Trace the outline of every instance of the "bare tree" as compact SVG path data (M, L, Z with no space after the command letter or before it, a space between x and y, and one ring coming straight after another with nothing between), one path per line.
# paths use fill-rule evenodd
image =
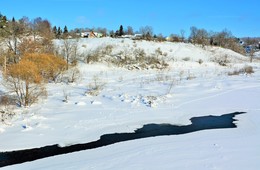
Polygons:
M67 40L69 39L64 39L63 42L63 54L67 63L67 70L69 69L69 65L71 61L74 61L75 63L77 55L78 51L78 46L77 41Z
M190 28L190 38L189 36L190 41L194 44L201 44L203 46L208 45L209 41L208 43L208 32L204 29L199 29L193 26L193 27Z
M18 21L20 28L24 33L29 33L30 31L30 21L28 17L25 16L20 19Z
M153 28L150 26L144 26L146 27L141 27L139 31L140 31L140 32L143 36L145 39L150 40L152 38L153 32Z
M242 46L240 46L238 42L239 40L232 35L232 32L226 29L223 30L223 31L215 33L212 37L213 39L214 44L220 46L224 48L227 48L239 53L244 54L244 50Z
M127 29L126 34L129 35L134 35L134 32L132 27L130 26L128 26Z
M193 43L194 45L196 43L197 35L197 31L199 30L195 27L193 25L190 29L190 32L189 41Z
M15 21L14 17L12 20L13 21L8 22L7 26L3 29L4 31L3 37L3 41L7 47L8 49L8 55L7 62L13 63L17 63L19 61L20 57L18 51L19 41L24 33L19 23Z
M161 42L166 40L164 36L162 35L164 34L159 33L161 34L159 34L156 36L158 41Z
M100 27L95 30L100 33L105 37L107 36L107 29L106 28L102 28Z
M168 41L175 42L181 42L182 41L180 36L176 34L172 34L168 37Z
M183 43L185 39L185 30L181 29L180 32L180 36Z
M7 73L6 72L7 62L7 53L1 46L0 49L0 64L3 68L3 74Z
M47 20L46 19L44 20L40 17L37 18L35 18L31 23L31 32L33 35L35 39L36 36L40 36L46 40L49 40L54 38L54 33L53 35L51 23Z
M11 65L8 69L7 73L4 76L4 81L5 81L4 85L17 95L17 103L21 106L29 106L33 103L34 103L38 100L40 96L44 96L47 94L42 80L38 69L34 63L29 61L23 61L16 64Z

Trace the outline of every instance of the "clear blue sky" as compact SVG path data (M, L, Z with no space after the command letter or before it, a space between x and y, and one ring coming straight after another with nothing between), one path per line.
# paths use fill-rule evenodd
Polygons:
M220 31L226 28L232 32L234 36L241 37L260 37L260 0L0 0L0 12L9 19L13 18L18 19L26 16L32 19L39 17L47 19L51 22L52 26L56 25L62 28L66 25L68 29L79 28L105 27L109 30L117 30L121 24L125 27L132 26L136 32L142 26L152 26L155 34L161 33L166 36L172 33L179 34L181 29L185 30L185 35L187 38L191 26L195 26L198 28L204 28L207 30Z

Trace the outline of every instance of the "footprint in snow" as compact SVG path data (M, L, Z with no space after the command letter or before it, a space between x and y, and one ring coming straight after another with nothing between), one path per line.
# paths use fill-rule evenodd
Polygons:
M29 131L33 129L31 126L27 125L22 125L23 130L21 131Z
M84 102L77 102L74 104L81 106L86 105L86 103Z
M99 101L91 101L91 104L94 105L101 105L103 103Z

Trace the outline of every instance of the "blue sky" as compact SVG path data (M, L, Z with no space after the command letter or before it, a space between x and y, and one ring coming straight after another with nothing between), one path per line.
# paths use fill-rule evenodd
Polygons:
M109 30L117 30L121 24L125 27L132 26L136 32L143 26L152 26L155 34L161 33L166 36L172 33L176 34L180 34L180 30L185 30L185 35L187 38L191 26L195 26L198 28L204 28L207 30L220 31L226 28L232 32L234 36L241 37L260 37L260 0L0 0L0 12L10 18L15 17L16 20L26 16L32 19L39 17L47 19L54 25L64 28L65 24L69 29L78 28L106 27Z

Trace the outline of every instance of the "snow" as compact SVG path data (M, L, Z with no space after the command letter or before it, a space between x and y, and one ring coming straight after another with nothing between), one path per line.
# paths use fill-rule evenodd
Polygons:
M158 48L167 53L166 57L170 65L168 69L162 71L158 70L128 70L124 68L119 68L106 63L89 64L79 63L78 67L82 76L81 80L72 84L48 84L48 98L40 101L29 108L17 108L18 114L8 122L12 125L0 124L0 151L11 151L57 144L63 146L94 141L104 134L127 132L132 132L145 124L154 123L168 123L178 125L187 125L191 123L189 119L196 116L219 115L240 111L248 113L236 116L238 128L230 129L207 130L181 135L155 137L123 142L99 148L46 158L30 162L5 167L1 169L96 169L196 169L215 169L219 170L226 169L241 169L255 170L260 167L260 118L259 114L260 82L260 64L256 61L252 63L247 63L248 58L229 50L216 47L202 47L181 43L135 41L128 39L119 39L104 38L100 39L78 39L80 53L90 52L101 46L112 45L114 55L123 49L130 50L136 48L143 48L147 54L152 54ZM85 95L94 75L105 83L105 87L98 96ZM241 68L250 64L254 69L255 73L251 75L242 74L235 76L228 76L227 73L237 68ZM220 66L211 60L225 55L229 56L231 63L226 67ZM67 102L63 102L65 90L69 94ZM55 44L62 45L61 40L56 40ZM202 64L197 63L199 59L203 60ZM190 61L183 61L187 56Z

